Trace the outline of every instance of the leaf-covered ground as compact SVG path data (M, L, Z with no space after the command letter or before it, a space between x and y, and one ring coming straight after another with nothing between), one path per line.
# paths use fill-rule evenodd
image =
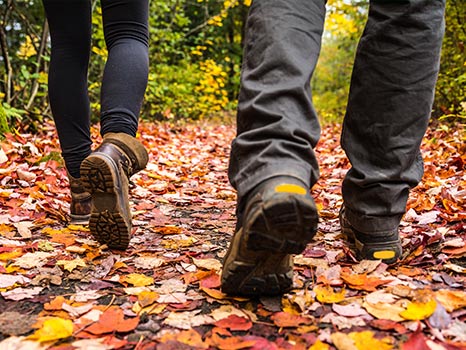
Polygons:
M401 227L404 254L401 262L391 266L375 261L357 262L347 244L341 237L337 214L342 201L340 187L348 162L339 144L340 125L325 126L318 148L322 177L313 191L321 216L320 229L315 239L301 255L295 257L295 288L283 297L254 299L234 298L222 294L219 282L221 263L234 228L235 193L228 183L226 174L230 143L235 133L235 126L150 124L142 123L140 138L150 152L150 165L132 178L131 200L134 222L133 237L128 251L112 251L94 241L85 226L68 226L69 195L65 171L60 160L56 135L52 124L47 124L39 135L19 133L7 136L0 146L0 349L303 349L374 350L394 349L415 350L466 349L466 190L464 129L432 126L422 146L426 164L423 183L412 192L407 213ZM94 139L99 142L98 129L93 129Z

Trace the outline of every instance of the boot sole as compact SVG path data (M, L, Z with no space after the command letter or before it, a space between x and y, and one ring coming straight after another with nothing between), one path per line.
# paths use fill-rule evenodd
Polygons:
M280 193L275 195L258 207L256 211L250 214L245 223L245 235L247 242L247 247L252 250L262 250L288 254L300 254L312 240L317 231L318 217L317 211L313 202L305 197L300 195Z
M291 289L293 282L293 270L291 265L288 270L277 273L277 265L284 259L286 259L286 254L272 253L264 251L256 252L249 252L249 262L241 261L238 256L240 253L240 243L243 238L241 229L235 235L225 256L225 261L222 273L222 292L232 295L254 296L267 295L279 295L284 293ZM285 270L284 266L282 264L281 269Z
M84 215L70 214L70 224L73 225L88 225L90 218L91 215L90 214Z
M123 250L129 246L131 226L130 228L131 217L126 217L123 208L127 205L123 202L128 199L122 191L122 186L118 167L111 158L103 154L95 154L89 156L82 162L81 169L81 176L85 187L92 197L92 209L89 222L89 227L90 231L97 241L102 244L106 244L109 248Z
M344 219L341 213L339 217L342 235L345 238L356 253L356 258L359 260L381 260L387 264L392 264L397 262L400 258L402 254L402 246L399 237L396 239L392 239L382 242L362 242L357 236L351 226L344 225Z
M287 273L277 274L269 274L261 276L251 276L254 272L255 266L244 265L239 262L233 262L226 272L226 276L222 283L222 291L227 294L235 295L254 296L268 295L270 296L283 294L291 289L293 281L293 272L292 270Z

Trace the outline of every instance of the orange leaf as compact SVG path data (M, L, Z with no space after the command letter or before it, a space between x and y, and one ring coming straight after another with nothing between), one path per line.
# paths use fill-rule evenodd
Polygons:
M220 277L217 273L214 273L210 274L205 278L201 279L200 284L201 287L212 289L213 288L219 288L221 285Z
M128 332L134 330L137 326L139 322L139 317L128 319L124 319L123 310L118 307L112 307L107 310L100 316L99 321L86 328L86 331L95 335L98 335L113 332Z
M358 290L371 291L376 291L376 288L381 285L390 283L393 280L382 280L378 278L374 277L369 277L365 274L352 274L348 268L343 268L341 274L341 278L347 283L350 288Z
M240 337L236 336L224 338L215 333L208 340L210 345L217 348L221 350L237 350L242 349L249 348L255 345L257 341L255 340L245 340Z
M181 234L183 231L184 230L180 227L176 226L172 226L168 225L169 226L155 228L153 231L162 235L172 235Z
M275 325L279 327L297 327L303 325L308 325L313 323L313 320L310 318L304 317L297 315L292 314L285 312L277 312L271 316L271 318Z
M62 307L63 303L66 303L66 299L62 296L57 296L49 303L45 303L44 305L44 309L48 311L55 311L62 310Z
M215 326L222 328L226 328L232 331L246 331L248 330L252 327L252 323L249 319L242 317L233 314L224 319L220 320L215 323Z
M205 348L209 347L204 342L201 335L196 331L192 329L184 331L178 333L167 333L163 335L160 339L157 339L162 343L166 343L170 341L174 341L191 346L195 348Z

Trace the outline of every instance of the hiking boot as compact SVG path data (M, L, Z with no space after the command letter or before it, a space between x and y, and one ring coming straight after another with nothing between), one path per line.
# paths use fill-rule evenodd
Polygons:
M254 296L263 295L275 295L283 293L291 288L293 275L291 254L301 253L312 239L317 230L318 218L316 207L307 187L300 181L292 177L280 176L267 180L261 184L239 205L236 232L231 242L224 260L222 276L222 290L226 293L230 294Z
M105 244L110 248L123 250L128 247L130 239L132 226L128 192L130 176L145 168L148 161L148 155L143 145L133 137L124 133L108 133L104 135L102 144L81 163L81 175L87 191L91 192L92 200L92 206L89 229L98 242Z
M361 260L381 260L385 263L390 264L395 263L401 257L402 249L398 229L390 231L385 231L369 233L365 233L355 230L346 218L344 205L339 212L339 216L342 233L351 244L353 244L355 249L357 258Z
M72 177L69 173L67 173L69 181L70 187L71 200L70 207L70 224L77 225L87 225L89 222L91 210L91 197L90 193L86 191L82 182L81 178L76 178Z

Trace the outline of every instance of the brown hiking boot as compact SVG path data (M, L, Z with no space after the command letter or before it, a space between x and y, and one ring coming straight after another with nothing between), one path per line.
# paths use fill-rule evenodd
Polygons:
M87 225L89 222L91 210L91 197L90 193L85 190L83 183L81 179L72 177L69 173L67 173L69 181L70 187L71 198L70 209L70 224L79 225Z
M347 219L345 213L345 208L343 205L340 210L339 217L342 234L353 247L356 253L356 257L361 260L381 260L385 263L390 264L397 262L400 258L402 254L402 248L398 230L385 231L369 233L365 233L355 230Z
M81 176L87 190L92 194L92 208L89 229L98 242L108 245L110 248L123 250L127 248L130 240L132 224L128 193L129 183L129 177L139 171L144 169L148 161L147 151L141 143L133 137L124 133L108 133L104 135L102 144L81 163Z
M280 176L267 180L259 186L246 198L244 212L240 206L238 212L238 222L236 231L224 260L222 276L222 290L229 294L254 296L265 295L275 295L283 293L291 288L293 275L292 264L292 254L301 253L312 239L317 230L318 218L316 207L307 187L298 180L292 177Z

